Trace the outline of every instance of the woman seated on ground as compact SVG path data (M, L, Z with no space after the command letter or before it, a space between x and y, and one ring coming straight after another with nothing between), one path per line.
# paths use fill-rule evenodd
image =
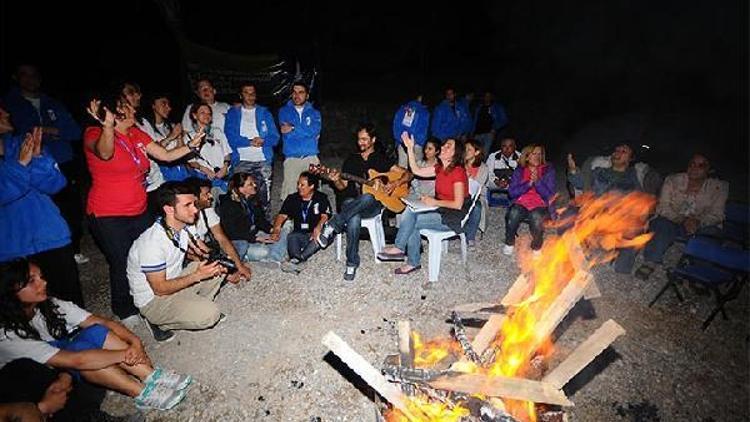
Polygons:
M46 290L47 283L37 265L23 258L0 264L0 367L17 359L28 358L51 367L71 372L75 379L82 378L90 383L114 390L134 398L136 406L142 409L167 410L179 403L185 397L185 390L192 380L191 376L181 375L159 368L154 368L139 338L120 323L90 313L69 302L49 297Z
M512 200L512 205L508 210L506 216L506 234L505 243L502 249L503 254L512 255L519 225L522 221L528 220L532 238L531 247L532 251L536 252L540 250L543 242L543 225L545 220L550 217L550 205L555 193L555 172L553 167L546 162L544 145L532 144L523 149L517 167L513 173L509 186L509 194Z
M412 178L411 184L410 197L414 197L414 199L419 199L422 195L434 196L435 192L435 177L417 177ZM418 167L434 167L437 163L437 156L440 149L439 139L433 138L429 138L426 142L423 148L423 157L417 161Z
M404 132L402 139L407 148L410 164L413 174L422 177L435 177L435 197L424 195L421 200L425 205L438 207L436 211L414 212L407 208L404 213L394 245L386 248L378 254L378 258L385 261L403 260L408 255L407 264L395 270L395 274L408 274L421 268L420 261L420 251L421 239L419 231L425 229L462 231L461 223L471 203L469 198L468 179L463 166L464 147L460 141L448 138L441 147L438 157L438 163L431 167L419 167L414 152L414 139Z
M218 209L222 227L232 242L241 258L246 261L256 261L272 263L278 268L285 259L287 247L287 230L282 228L278 241L272 240L273 227L267 219L257 198L257 182L250 173L239 172L232 176L229 183L229 192L221 197Z
M469 179L478 182L480 186L484 187L489 179L489 171L487 166L484 162L484 154L481 144L475 140L468 140L465 145L464 162L464 166ZM467 241L469 246L473 246L475 242L477 231L485 232L486 226L486 211L488 207L484 191L471 213L465 225L465 232Z

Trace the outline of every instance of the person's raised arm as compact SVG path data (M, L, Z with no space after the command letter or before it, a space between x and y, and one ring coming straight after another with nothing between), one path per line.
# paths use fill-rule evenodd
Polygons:
M407 132L403 132L401 136L402 141L407 148L407 151L409 160L409 164L413 174L417 176L426 178L433 177L436 175L434 167L430 166L424 167L420 167L417 161L416 156L414 151L414 147L415 141L413 136L408 134Z
M190 141L183 146L170 150L166 150L163 146L156 142L149 143L146 147L146 152L152 157L161 161L169 162L177 160L187 155L192 152L197 152L206 133L201 130L200 129Z
M99 111L101 104L100 100L92 99L86 112L102 125L101 132L96 140L92 142L85 142L85 147L95 154L98 158L106 161L112 158L114 154L114 145L115 135L114 130L115 116L110 110L104 107L105 116L102 120L99 116Z

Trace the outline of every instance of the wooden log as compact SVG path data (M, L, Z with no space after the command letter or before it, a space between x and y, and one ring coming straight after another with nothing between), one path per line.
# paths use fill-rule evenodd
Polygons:
M567 398L563 392L547 383L519 378L514 378L499 376L491 376L480 374L462 374L458 375L441 377L428 382L431 387L444 390L497 397L551 404L562 406L573 406L572 402Z
M500 303L505 306L512 306L517 304L529 295L533 289L533 285L525 274L520 274L516 280L503 298Z
M382 374L353 349L343 340L333 332L329 331L322 339L322 343L328 348L371 387L400 411L410 420L417 421L422 420L426 420L426 416L422 414L417 409L409 409L407 404L409 399L393 384L389 383Z
M462 315L465 314L480 313L495 314L504 313L505 307L496 303L490 302L478 302L476 303L471 303L459 305L455 306L452 311Z
M601 297L602 295L600 291L596 282L592 280L588 287L584 292L584 299L589 300Z
M410 322L408 321L398 321L397 325L398 331L398 340L400 360L400 365L407 368L414 368L414 359L413 340L411 335Z
M506 317L504 314L497 314L491 316L474 338L472 345L477 354L482 355L486 349L490 346L499 332ZM531 287L529 282L526 276L521 273L501 301L501 305L508 306L514 305L520 302L529 294Z
M610 319L599 328L580 345L561 363L552 371L543 378L543 382L547 383L559 389L569 382L572 378L592 361L618 337L626 333L623 327Z

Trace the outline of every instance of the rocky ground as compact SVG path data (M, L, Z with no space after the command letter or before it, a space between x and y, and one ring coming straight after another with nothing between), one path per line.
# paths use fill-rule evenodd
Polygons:
M326 331L333 330L376 367L386 355L397 352L395 322L404 318L427 337L449 334L449 325L445 323L447 311L457 304L500 299L519 272L515 260L500 254L503 209L492 208L489 214L489 231L463 266L457 243L445 255L439 282L425 289L426 270L407 276L394 276L392 264L376 264L366 241L361 246L362 266L354 283L343 282L343 264L336 261L333 247L316 255L302 274L293 277L280 271L255 267L252 281L238 286L227 285L216 300L230 319L214 329L202 332L178 332L176 340L166 344L156 344L143 326L136 327L154 361L196 378L186 401L170 412L148 412L147 420L182 421L268 420L273 421L374 421L373 392L358 388L359 382L319 343ZM717 319L706 332L699 325L710 309L710 298L688 293L688 301L679 304L670 292L652 309L646 305L666 280L662 271L657 271L649 282L615 274L608 266L594 271L603 297L578 304L565 322L556 342L556 358L562 358L609 318L617 320L628 332L565 388L576 407L569 410L573 421L633 420L638 421L740 421L748 418L748 292L727 307L732 320ZM88 236L84 246L93 261L81 267L86 297L93 311L109 314L105 263ZM119 415L135 412L132 401L112 392L105 401L104 410ZM672 248L670 260L677 260L679 248Z

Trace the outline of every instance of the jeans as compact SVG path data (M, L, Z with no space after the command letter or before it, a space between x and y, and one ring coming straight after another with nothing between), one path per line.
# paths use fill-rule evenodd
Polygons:
M471 241L475 240L477 231L478 231L480 225L482 212L482 205L480 201L476 201L475 205L466 222L464 228L464 232L466 236L467 241Z
M505 244L510 246L514 245L520 223L526 220L529 224L529 228L532 237L531 250L540 250L543 242L543 236L544 232L543 225L545 220L549 214L547 207L539 207L529 210L522 206L514 203L508 210L506 216L506 231Z
M359 250L359 243L362 218L370 218L375 216L381 211L382 207L378 201L370 194L363 194L356 198L348 198L343 201L340 213L336 214L330 221L330 225L334 228L335 232L339 233L346 229L347 239L346 252L347 262L346 266L351 266L358 267L360 263Z
M687 233L683 225L674 222L662 216L659 216L650 222L648 231L653 232L653 236L649 242L645 246L643 251L644 259L648 262L657 264L662 262L663 257L665 253L678 237L688 237ZM717 235L721 230L716 226L708 226L698 229L696 234L701 235Z
M479 134L474 134L474 139L479 142L482 146L485 157L489 155L494 141L494 134L491 132L487 133Z
M290 258L294 258L300 261L306 261L320 249L320 247L316 240L310 239L311 233L305 232L291 232L287 238L287 250Z
M233 174L241 172L251 174L257 183L257 197L267 220L272 222L271 215L271 203L270 196L271 192L272 170L272 165L264 161L255 162L241 161L233 168Z
M233 240L232 242L238 254L243 261L268 261L281 262L285 259L287 251L287 238L290 231L286 228L282 228L279 240L274 243L252 243L245 240ZM259 232L259 234L265 235L265 233Z
M416 213L407 208L404 212L396 238L394 243L397 248L407 253L407 263L415 267L420 265L421 243L421 236L418 230L425 229L429 229L447 231L452 230L442 222L442 215L436 211Z
M126 271L127 267L127 259L130 248L135 240L147 229L152 222L147 216L147 211L142 214L135 216L109 217L96 217L91 214L88 218L88 225L109 266L109 274L111 294L111 308L114 314L121 319L138 314L138 310L133 303L133 299L130 293Z

